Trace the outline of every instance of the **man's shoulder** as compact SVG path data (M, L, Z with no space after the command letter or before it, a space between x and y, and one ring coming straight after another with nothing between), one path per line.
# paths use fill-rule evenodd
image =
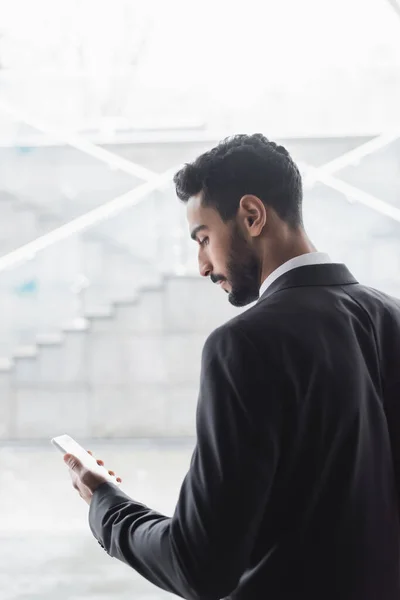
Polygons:
M216 347L217 346L224 346L227 344L234 345L238 343L246 345L253 346L261 327L261 329L266 330L272 335L275 330L279 327L279 319L276 318L276 311L273 306L263 305L257 303L224 323L214 330L208 337L206 342L206 346Z
M400 321L400 299L394 296L375 288L360 284L356 286L352 286L348 293L352 297L354 301L358 302L360 306L369 313L371 317L380 317L387 315L392 317Z
M360 292L383 305L391 307L400 308L400 299L399 297L370 286L360 285ZM400 289L399 294L400 296Z
M277 361L276 344L277 336L273 330L273 322L269 328L266 318L262 324L257 317L258 311L251 308L245 312L238 315L221 325L209 335L204 345L202 356L202 365L205 370L215 367L223 370L231 379L253 376L259 379L262 373L270 373L271 369L275 372L278 366Z

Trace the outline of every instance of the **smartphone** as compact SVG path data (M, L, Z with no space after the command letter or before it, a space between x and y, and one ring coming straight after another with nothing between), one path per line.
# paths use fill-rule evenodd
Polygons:
M92 456L79 444L70 436L66 434L51 439L51 443L64 454L71 454L78 458L85 467L95 473L103 477L118 486L121 484L116 480L116 476L111 476L105 467L98 465L96 459Z

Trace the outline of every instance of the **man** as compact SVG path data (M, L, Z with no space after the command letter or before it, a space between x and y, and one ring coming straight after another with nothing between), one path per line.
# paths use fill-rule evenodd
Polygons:
M92 532L110 555L122 560L159 587L188 599L215 600L228 597L233 600L397 600L400 596L399 508L400 454L400 301L360 285L343 264L333 264L327 255L315 251L302 226L302 189L300 173L286 150L258 134L232 137L184 168L174 177L178 196L186 205L191 236L198 244L199 272L224 289L233 305L244 306L260 298L255 305L212 333L204 346L197 420L197 445L172 518L158 514L82 468L74 457L66 456L76 488L90 505L89 518Z

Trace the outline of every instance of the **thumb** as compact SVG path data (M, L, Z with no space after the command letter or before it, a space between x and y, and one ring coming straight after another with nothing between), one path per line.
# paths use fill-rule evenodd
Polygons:
M78 473L80 473L81 472L83 468L82 464L78 458L71 454L66 454L64 457L64 461L68 466L70 469Z

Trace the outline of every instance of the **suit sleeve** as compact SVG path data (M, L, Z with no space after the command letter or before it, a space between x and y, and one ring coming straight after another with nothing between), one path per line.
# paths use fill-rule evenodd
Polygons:
M173 518L168 518L129 498L115 486L105 483L94 493L88 518L92 532L110 555L128 564L151 582L163 589L188 599L219 600L234 590L248 565L260 523L266 510L279 456L281 421L281 407L274 382L274 369L268 366L242 331L228 324L214 332L208 339L203 349L201 383L197 414L197 443L188 472L184 480Z

